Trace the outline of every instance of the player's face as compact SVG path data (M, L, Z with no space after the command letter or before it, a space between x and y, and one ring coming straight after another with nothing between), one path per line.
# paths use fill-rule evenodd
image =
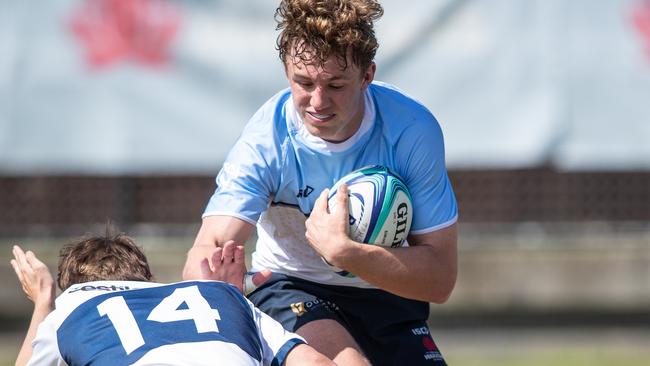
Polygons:
M348 67L344 69L334 55L326 61L322 67L301 63L293 63L290 58L284 63L290 86L295 107L299 113L306 128L309 133L330 142L341 142L347 140L359 129L364 113L364 94L369 84L374 79L375 66L374 62L364 73L348 59Z

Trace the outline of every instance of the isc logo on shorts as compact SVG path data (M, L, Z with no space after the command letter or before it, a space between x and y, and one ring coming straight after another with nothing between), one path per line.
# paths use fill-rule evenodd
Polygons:
M420 328L415 328L411 329L412 333L415 335L428 335L429 333L429 329L426 327L418 327Z

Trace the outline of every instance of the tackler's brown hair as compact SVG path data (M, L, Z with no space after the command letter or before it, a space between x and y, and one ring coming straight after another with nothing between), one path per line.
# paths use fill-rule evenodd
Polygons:
M57 281L59 287L62 291L74 284L93 281L110 280L149 281L153 279L147 259L140 247L136 245L133 239L122 233L111 233L111 229L107 228L105 236L88 236L68 244L62 248L59 254L58 274Z

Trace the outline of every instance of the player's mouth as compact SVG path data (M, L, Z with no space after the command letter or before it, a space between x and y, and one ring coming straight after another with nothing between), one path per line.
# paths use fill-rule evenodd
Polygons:
M311 121L312 121L316 123L323 123L327 122L331 120L335 117L335 114L324 114L306 111L305 113Z

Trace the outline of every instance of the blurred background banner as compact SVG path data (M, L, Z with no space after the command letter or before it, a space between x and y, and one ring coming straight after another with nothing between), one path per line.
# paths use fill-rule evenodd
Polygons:
M266 98L287 85L275 48L274 1L222 1L104 0L39 2L4 0L0 5L0 170L6 174L214 174L249 117ZM449 168L523 168L550 166L565 170L649 170L650 162L650 1L640 0L594 2L585 0L411 1L407 5L395 0L383 2L387 15L376 24L379 41L377 79L396 84L431 109L441 122L446 138Z
M86 1L55 1L43 3L30 1L0 1L1 24L0 85L2 104L0 111L0 171L10 174L99 174L195 173L214 174L245 123L261 102L277 89L284 87L282 68L274 50L273 13L275 5L272 1L239 2L235 1L90 0Z
M384 48L384 55L390 54L386 77L408 88L433 110L442 123L446 138L448 163L451 168L517 168L549 165L565 170L649 170L650 165L650 63L648 23L650 1L560 1L550 0L533 1L501 0L497 1L458 1L445 3L449 10L437 18L433 4L426 1L418 19L414 13L400 20L421 26L401 28L412 30L411 34L383 38L395 46Z
M431 328L451 365L646 365L650 355L650 183L650 0L411 0L383 0L385 15L375 24L379 43L376 79L392 83L422 102L438 119L444 132L449 173L460 204L459 281L448 304L432 307ZM0 279L0 321L7 331L25 330L31 307L18 286L8 262L14 242L39 253L53 267L58 249L69 239L87 232L101 232L109 220L143 244L159 281L178 281L185 255L197 231L203 209L214 189L214 177L248 119L265 100L288 84L274 44L277 36L273 15L278 2L267 0L0 0ZM0 334L0 366L15 356L20 336Z

